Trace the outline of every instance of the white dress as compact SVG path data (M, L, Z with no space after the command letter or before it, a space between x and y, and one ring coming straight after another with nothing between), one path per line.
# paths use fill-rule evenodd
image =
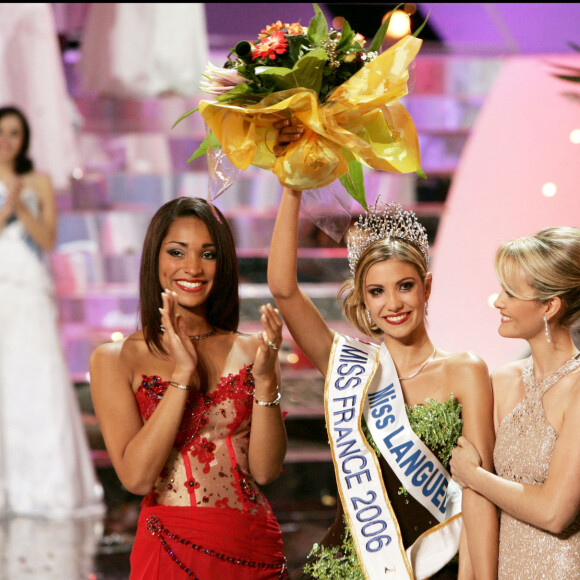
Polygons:
M204 3L92 3L88 13L81 50L80 68L82 92L120 98L151 98L170 93L189 98L199 92L199 84L207 63L209 50Z
M22 515L60 518L104 514L103 491L95 473L77 399L70 379L59 336L57 312L52 292L52 282L38 249L27 235L20 221L13 220L0 229L0 516ZM32 190L24 190L21 197L33 213L39 214L38 196ZM0 205L5 202L6 187L0 181Z
M70 185L71 174L81 161L75 124L77 116L74 104L68 93L64 68L58 43L57 33L50 3L0 3L0 106L17 106L26 116L31 129L30 156L34 161L36 171L50 173L53 184L57 190L66 190Z

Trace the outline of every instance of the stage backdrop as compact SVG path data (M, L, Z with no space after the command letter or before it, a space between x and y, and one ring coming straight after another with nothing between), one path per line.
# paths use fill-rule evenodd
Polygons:
M544 227L560 225L580 226L580 145L571 142L571 132L580 130L580 100L567 99L562 93L580 91L579 85L557 79L552 76L559 64L580 67L580 56L570 55L513 56L506 60L478 116L455 173L437 235L432 269L434 281L429 307L430 331L436 346L449 350L472 350L484 358L491 370L502 364L527 355L527 343L522 340L501 338L498 333L499 312L488 303L490 296L499 291L493 265L495 250L503 240L529 235ZM554 193L550 198L542 192Z

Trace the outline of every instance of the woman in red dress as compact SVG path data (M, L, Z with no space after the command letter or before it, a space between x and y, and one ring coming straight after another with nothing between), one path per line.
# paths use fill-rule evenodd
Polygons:
M179 198L163 205L153 217L145 237L140 274L140 308L142 329L120 341L101 345L92 354L90 368L93 401L109 454L120 480L129 491L145 496L131 558L131 580L196 578L204 580L282 578L288 576L279 525L258 485L268 484L279 476L285 455L287 440L280 407L280 370L276 352L281 343L282 322L276 310L269 304L260 308L264 331L255 335L238 332L239 308L237 259L231 231L220 211L198 198Z

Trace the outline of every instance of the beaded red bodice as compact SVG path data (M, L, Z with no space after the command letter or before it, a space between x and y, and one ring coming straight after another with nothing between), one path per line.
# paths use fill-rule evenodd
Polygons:
M204 393L194 390L190 391L176 440L166 463L155 484L154 489L143 501L144 505L160 504L177 506L188 505L195 507L227 507L253 513L271 512L271 508L249 473L248 460L248 449L253 399L254 379L252 373L252 365L246 365L236 374L230 374L220 379L216 389ZM154 412L168 387L168 383L157 376L143 376L143 380L136 394L136 398L144 420L148 420Z

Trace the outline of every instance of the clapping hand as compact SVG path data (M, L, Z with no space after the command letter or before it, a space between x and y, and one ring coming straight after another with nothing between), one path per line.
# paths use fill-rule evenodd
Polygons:
M199 379L196 370L198 359L197 352L185 328L185 323L182 316L177 311L177 294L166 289L162 294L162 302L163 306L159 309L161 314L161 323L164 335L163 339L164 343L174 364L174 369L173 373L186 376L191 378L192 386L199 387Z
M20 196L23 186L22 178L17 177L6 179L5 184L7 190L7 194L5 202L1 209L1 215L6 219L15 214L19 206Z
M282 321L277 309L270 304L260 306L261 320L264 330L258 334L259 344L252 372L256 380L271 380L276 371L276 365L278 358L278 351L282 342Z

